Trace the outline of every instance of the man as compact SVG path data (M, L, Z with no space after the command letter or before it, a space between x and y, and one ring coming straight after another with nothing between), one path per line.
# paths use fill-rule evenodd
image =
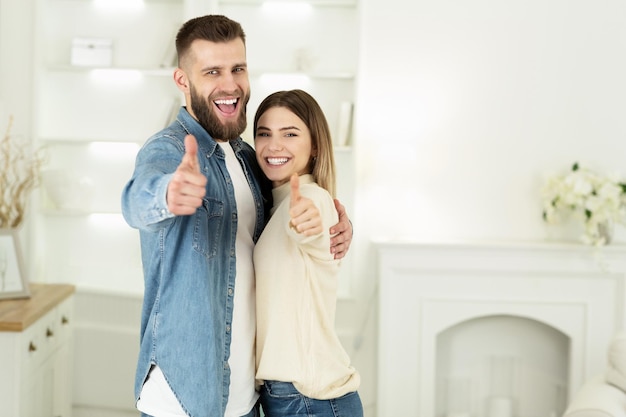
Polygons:
M237 417L258 415L257 394L254 388L255 289L252 259L253 247L265 224L271 204L271 187L259 168L252 147L239 137L246 127L246 108L250 93L246 61L245 34L239 24L223 16L204 16L187 21L178 32L176 43L179 65L174 74L175 85L185 94L186 106L180 109L177 120L147 141L138 154L134 173L122 194L122 209L127 222L140 230L145 289L141 328L141 341L135 385L137 408L145 415L160 417L186 416L201 417ZM292 226L304 233L316 233L321 225L320 214L310 201L304 199L292 212ZM341 221L331 229L331 247L336 257L343 257L349 246L352 231L343 206L336 202Z

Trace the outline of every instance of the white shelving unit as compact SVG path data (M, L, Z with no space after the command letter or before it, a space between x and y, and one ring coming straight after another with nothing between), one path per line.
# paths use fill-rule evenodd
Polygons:
M69 282L79 286L141 294L143 286L140 261L138 234L124 223L120 211L121 189L131 175L137 150L146 139L166 125L173 105L182 99L172 80L172 68L162 66L167 49L179 27L192 11L204 10L224 14L240 22L246 31L248 62L251 73L252 97L248 107L249 127L242 137L251 142L252 119L258 103L268 94L279 89L303 88L316 97L326 114L334 134L339 128L339 115L342 103L353 102L357 60L357 0L309 0L304 9L291 10L292 1L272 10L272 4L251 0L145 0L131 7L131 1L121 2L126 7L104 8L99 5L116 2L91 0L36 0L35 95L34 133L37 143L46 147L49 157L40 194L35 198L38 209L34 216L32 279L49 282ZM111 66L89 67L72 65L72 42L77 38L111 40ZM349 141L335 150L339 172L339 198L351 213L354 163ZM349 282L341 292L349 293Z

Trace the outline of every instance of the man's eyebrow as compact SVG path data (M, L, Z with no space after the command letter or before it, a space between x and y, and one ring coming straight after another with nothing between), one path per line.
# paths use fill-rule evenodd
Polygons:
M201 71L205 72L206 71L220 70L224 68L221 66L214 65L212 66L207 66L202 68Z
M203 71L222 70L228 67L224 66L216 65L211 65L213 66L207 66L201 69ZM239 63L233 64L231 68L247 68L247 63L243 62L244 63Z

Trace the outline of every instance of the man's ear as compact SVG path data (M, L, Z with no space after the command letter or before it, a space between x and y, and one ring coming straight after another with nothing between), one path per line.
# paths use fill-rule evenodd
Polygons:
M182 69L178 68L177 67L174 71L173 76L174 81L178 89L184 93L189 93L189 84L188 79L186 74Z

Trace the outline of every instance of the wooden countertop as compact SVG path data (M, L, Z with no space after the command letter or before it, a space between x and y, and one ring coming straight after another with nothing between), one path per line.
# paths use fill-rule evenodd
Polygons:
M0 331L12 331L17 332L22 331L74 293L75 289L74 285L64 284L39 284L31 283L29 286L31 294L31 298L0 300Z

